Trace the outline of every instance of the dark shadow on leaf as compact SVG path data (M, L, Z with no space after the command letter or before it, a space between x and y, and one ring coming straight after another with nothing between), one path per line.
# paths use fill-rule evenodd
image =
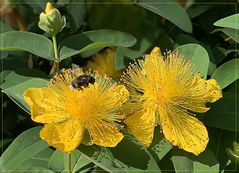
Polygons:
M110 150L115 158L127 165L130 166L140 169L147 169L147 164L150 159L149 155L145 152L147 151L143 146L138 143L133 139L130 140L130 136L125 136L123 140L114 148L110 148Z

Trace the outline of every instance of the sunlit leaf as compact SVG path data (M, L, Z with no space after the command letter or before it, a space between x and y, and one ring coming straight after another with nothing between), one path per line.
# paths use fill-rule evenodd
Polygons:
M49 160L48 166L53 170L64 171L66 171L65 166L66 156L67 154L58 150L56 150L52 155L50 159ZM92 162L86 158L86 157L77 150L75 150L75 151L71 153L71 165L73 172L75 172Z
M215 26L230 28L236 29L239 30L239 14L233 14L235 15L231 15L226 17L219 20L214 23Z
M222 89L226 87L238 79L239 79L239 59L234 59L225 63L217 68L212 75L211 78L217 80Z
M180 46L175 49L179 52L179 54L183 55L186 60L190 60L192 63L196 65L197 69L200 73L200 75L204 77L205 79L207 76L207 75L209 64L209 57L207 51L201 45L197 44L187 44Z
M7 75L7 77L5 77L4 82L1 87L3 89L5 89L22 83L28 80L35 78L39 78L48 79L48 77L44 72L34 69L19 69L17 70L16 70Z
M0 159L0 162L2 170L8 172L11 170L13 170L23 163L27 160L30 159L37 154L45 149L49 147L49 145L44 141L40 139L39 135L39 131L42 127L35 127L24 132L15 139L6 150L3 154Z
M171 0L138 0L136 4L141 6L163 17L167 19L174 24L184 31L191 33L192 31L192 24L190 19L184 8L175 1Z
M49 60L53 60L53 46L51 41L45 37L34 33L28 32L23 32L13 31L9 31L11 32L7 32L0 34L0 51L25 51L29 52L38 56Z
M110 30L99 30L97 31L90 31L68 37L67 39L63 40L61 44L60 45L60 59L62 60L64 59L83 52L86 51L93 49L106 47L115 46L129 47L134 45L136 42L136 38L135 38L129 34L123 32Z

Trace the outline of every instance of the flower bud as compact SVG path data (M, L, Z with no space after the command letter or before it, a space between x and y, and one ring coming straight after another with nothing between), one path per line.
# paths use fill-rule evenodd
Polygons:
M65 16L61 16L60 12L55 8L53 6L50 2L48 2L45 9L45 14L43 11L40 15L40 19L38 23L38 26L43 30L46 32L52 34L50 35L55 35L60 32L61 32L64 27L65 27L66 23L66 21Z

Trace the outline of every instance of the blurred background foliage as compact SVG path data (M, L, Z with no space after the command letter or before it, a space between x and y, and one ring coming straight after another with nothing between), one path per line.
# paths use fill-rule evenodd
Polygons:
M147 165L149 169L140 168L149 171L155 169L154 164L158 165L162 172L178 172L186 170L197 172L201 170L220 172L237 172L237 165L239 161L238 132L239 128L238 123L238 78L239 74L238 61L239 23L238 4L237 0L219 0L215 1L193 0L116 0L48 0L54 3L56 8L66 17L67 24L63 31L57 35L57 42L60 43L67 38L86 31L109 29L126 32L136 38L137 42L131 47L119 45L114 48L114 64L116 71L123 71L132 60L144 56L155 46L159 46L162 52L177 50L195 63L204 78L216 78L223 89L223 98L211 106L211 111L198 116L204 122L208 129L210 141L206 151L197 157L171 146L164 138L161 133L155 134L154 142L145 153L153 156L154 160ZM21 99L21 92L37 80L44 82L48 79L52 64L50 60L28 51L3 51L1 55L1 71L0 80L2 93L1 106L1 148L2 153L16 137L24 131L37 125L39 125L31 121L30 116L22 108L26 107ZM47 0L1 0L1 24L0 31L2 35L9 31L26 31L36 33L50 39L49 35L38 28L39 14L44 11ZM130 153L141 156L141 160L137 162L139 166L144 157L134 150L136 144L128 144L127 140L113 151L100 149L96 150L82 146L81 152L86 155L82 155L78 150L74 153L75 172L88 171L96 172L105 170L109 172L119 169L118 162L122 163L122 157L114 153L120 152L126 155ZM106 50L101 46L77 53L63 59L60 64L60 68L78 65L85 68L95 53ZM62 153L45 146L33 157L38 158L46 157L47 163L46 169L42 163L42 170L63 170L60 158L64 157ZM11 42L17 42L22 36L15 35L14 37L8 37ZM107 40L114 36L109 34L102 37ZM127 143L131 150L122 151ZM29 146L32 144L23 144L21 140L17 145ZM101 151L97 159L93 155L97 152ZM31 170L30 166L24 162L25 168ZM35 128L32 133L37 134L39 129ZM73 44L84 44L76 40ZM33 44L23 40L23 44ZM6 44L2 39L1 47ZM39 43L39 50L44 49ZM83 161L82 166L76 164ZM8 155L15 154L8 151ZM109 152L111 156L105 157ZM23 135L22 139L28 140ZM31 160L31 165L36 164Z

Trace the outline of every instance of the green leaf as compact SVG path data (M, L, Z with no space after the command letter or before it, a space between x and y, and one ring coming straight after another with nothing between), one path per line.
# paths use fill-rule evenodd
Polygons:
M237 124L239 117L239 112L238 114L237 109L239 106L238 99L238 95L234 93L224 92L222 98L216 102L210 105L210 109L206 114L205 119L205 123L209 126L210 126L231 131L239 131L239 127Z
M23 163L27 160L30 159L37 154L45 149L49 147L49 146L45 141L41 140L39 136L39 132L42 127L35 127L33 128L28 130L19 135L4 152L0 159L1 169L2 167L3 171L10 172L8 171L13 170Z
M194 173L210 172L211 173L219 173L219 164L215 156L211 150L208 149L206 150L197 157L193 163Z
M215 63L216 64L220 64L225 58L227 54L227 50L225 48L221 47L216 47L211 49L213 54L215 58L214 57Z
M173 155L171 159L173 163L174 168L176 173L193 173L193 161L189 158L183 155Z
M207 149L202 153L200 155L196 156L190 153L188 153L182 150L176 149L174 151L173 149L172 155L173 155L171 159L173 163L175 170L176 173L199 173L204 172L219 173L219 164L216 158L211 150Z
M192 24L190 19L184 8L175 1L171 0L138 0L136 4L153 12L165 18L177 26L184 31L187 32L191 33L192 31Z
M2 70L7 71L5 70L10 70L15 71L13 70L24 68L28 68L28 53L26 52L19 51L17 52L7 52L9 53L7 57L8 58L1 59L0 63L0 67L2 67Z
M16 70L7 75L4 79L5 82L2 84L1 88L4 89L17 85L31 79L36 78L41 78L48 79L48 77L44 72L34 69L20 69Z
M67 12L69 12L66 15L67 20L69 17L69 20L70 26L69 26L71 30L77 31L80 27L83 24L86 12L85 8L85 4L84 0L70 0L67 4L66 9L67 7ZM59 1L58 2L59 4Z
M196 65L197 69L204 78L206 79L209 66L209 57L207 51L201 45L197 44L187 44L180 46L176 48L176 51L180 52L178 53L182 55L183 55L186 60L190 60L192 63Z
M219 29L226 34L226 35L230 37L238 43L239 43L239 30L238 30L231 28L221 28L223 29Z
M28 80L24 82L8 88L1 91L6 94L20 107L27 112L31 112L29 111L29 107L26 103L23 97L23 94L26 89L33 87L46 87L48 82L49 81L41 79L35 78Z
M78 149L83 153L94 163L98 166L105 170L109 172L129 172L129 173L133 171L140 172L150 172L154 171L161 172L157 164L153 158L147 150L130 135L125 133L125 137L123 139L116 147L112 148L99 147L94 145L92 146L88 146L80 145Z
M9 70L4 70L6 71L2 71L0 74L0 79L1 89L3 87L2 84L5 80L5 78L12 72Z
M212 75L211 78L217 80L222 89L226 87L238 79L239 79L239 59L233 59L223 64L216 69Z
M15 168L13 172L25 172L23 173L29 172L29 173L33 171L40 171L38 172L44 171L48 171L49 173L53 172L52 170L48 169L48 161L53 153L54 151L52 149L48 148L46 148L31 158L27 160L22 163L16 168Z
M215 154L215 156L220 164L220 171L224 169L228 164L229 159L227 153L226 154L226 149L227 147L231 147L231 143L237 138L234 131L229 131L221 129L211 127L207 127L209 134L209 139L208 148L210 148Z
M54 150L56 151L54 152L49 160L48 165L49 168L53 170L62 171L64 168L65 158L66 160L65 155L66 154L58 150Z
M196 3L192 5L187 9L187 12L191 18L195 18L209 10L215 6L214 4L204 4Z
M98 30L94 31L90 31L75 35L72 36L62 41L59 47L60 47L60 58L61 60L65 59L74 55L76 55L85 51L88 51L92 49L107 47L116 46L129 47L135 44L136 42L136 38L129 34L123 32L110 30Z
M66 153L62 152L58 150L56 150L53 154L49 160L48 167L52 169L53 170L62 171L66 171L65 167L66 167L65 163L66 157ZM71 153L71 164L73 172L75 172L84 167L90 163L91 163L84 155L79 152L81 151L76 150L75 151Z
M115 65L117 70L119 70L125 68L125 58L132 59L130 60L135 59L141 57L145 52L151 48L153 44L157 41L156 45L160 45L160 49L163 51L167 50L168 49L172 49L172 47L173 47L169 37L166 32L165 32L161 30L157 32L156 30L152 29L151 28L149 32L149 28L146 29L148 30L142 30L142 36L139 36L139 38L136 44L132 47L131 48L119 47L116 52ZM149 33L151 34L146 34Z
M154 136L152 144L150 145L148 149L154 158L154 159L159 161L163 159L164 157L173 147L169 142L169 141L165 139L163 133L159 131L161 130L158 128L156 128L154 132Z
M17 173L56 173L56 172L51 170L44 167L36 166L32 167L28 168L30 169L24 170L20 170L22 171L17 170ZM30 164L34 164L36 163L30 160L29 163ZM35 162L39 162L41 161L37 161Z
M221 19L215 22L213 25L221 27L231 28L239 30L239 14L233 14L235 15L231 15Z
M38 56L49 60L53 60L53 46L51 41L45 37L34 33L28 32L23 32L13 31L9 31L11 32L7 32L0 34L0 50L3 51L25 51L29 52Z

